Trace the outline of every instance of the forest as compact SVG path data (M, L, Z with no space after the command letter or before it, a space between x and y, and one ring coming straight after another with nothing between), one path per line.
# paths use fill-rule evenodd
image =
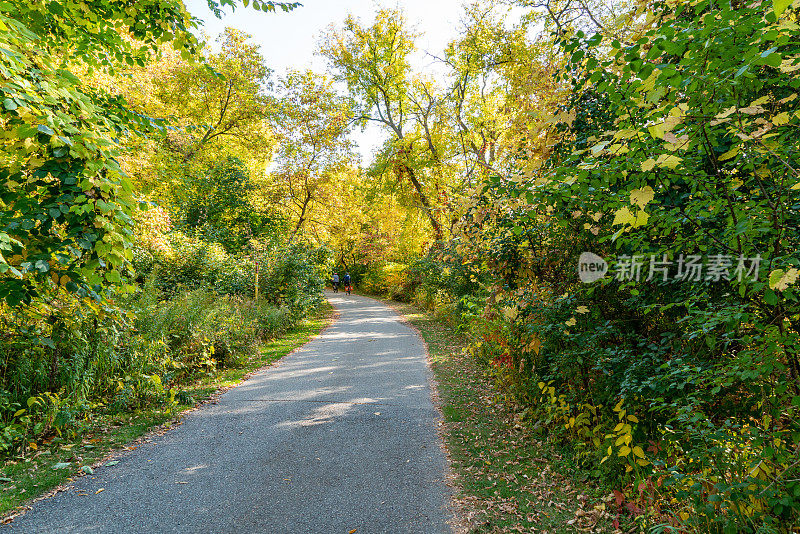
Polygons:
M442 50L429 51L435 69L416 68L420 36L400 9L378 8L369 16L343 15L319 40L317 51L328 70L274 72L248 34L232 28L208 42L181 0L13 0L0 2L0 455L4 461L24 458L47 440L80 433L96 416L184 403L185 386L199 377L241 364L264 341L276 338L323 305L323 289L334 271L351 273L358 292L414 304L454 327L469 341L469 357L481 363L521 421L566 451L594 480L613 488L631 521L644 532L790 533L800 526L800 162L800 0L480 0L464 5L459 35ZM299 4L256 0L209 0L209 7L262 11L264 17L299 17ZM383 137L370 162L359 157L354 135L368 126Z

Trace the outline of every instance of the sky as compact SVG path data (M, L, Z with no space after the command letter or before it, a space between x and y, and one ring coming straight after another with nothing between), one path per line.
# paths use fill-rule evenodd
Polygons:
M400 8L413 28L421 35L417 42L418 49L440 55L446 44L458 34L463 11L463 0L407 0L378 3L374 0L304 0L302 6L286 14L279 10L273 13L266 13L239 5L234 11L227 7L225 15L220 21L208 9L207 0L185 0L189 12L204 22L203 29L213 41L228 25L252 35L253 42L259 44L267 64L279 76L289 69L304 70L309 68L321 73L326 71L327 64L325 59L314 54L320 37L331 23L339 27L350 12L367 24L371 23L377 10L382 6ZM354 132L353 139L358 144L363 163L368 163L374 151L381 144L382 134L374 125L363 132ZM419 67L430 66L435 60L424 54L419 54Z
M290 67L299 70L309 68L320 72L325 71L325 59L313 56L319 37L331 23L340 25L350 12L366 23L373 22L375 12L382 6L400 8L417 31L424 33L417 43L419 48L439 54L450 40L457 35L459 24L463 11L462 0L410 0L379 2L372 0L304 0L302 6L286 14L279 10L273 13L264 13L241 5L233 12L227 7L225 17L219 21L208 9L206 0L186 0L187 8L192 15L204 21L204 29L213 38L227 26L232 26L253 36L253 41L260 44L268 65L279 73Z

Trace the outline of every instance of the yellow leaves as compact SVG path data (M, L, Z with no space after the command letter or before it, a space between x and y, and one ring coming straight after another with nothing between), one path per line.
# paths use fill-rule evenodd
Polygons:
M792 4L792 0L773 0L773 8L776 18L780 18L781 16L788 6Z
M564 323L568 326L574 326L577 322L574 316L567 321Z
M656 166L656 162L654 159L650 158L641 163L641 170L645 172L647 172L651 170Z
M555 117L558 122L563 122L567 124L567 125L571 127L577 115L577 110L573 109L565 112L558 113Z
M628 207L623 207L615 212L615 216L612 225L629 224L633 221L635 221L635 217Z
M639 446L634 446L632 449L633 454L637 457L642 459L646 457L645 456L643 449Z
M514 321L519 314L519 310L515 307L504 307L502 310L503 316L509 321Z
M790 58L786 59L783 59L779 67L780 71L784 73L791 73L800 70L800 62L797 61L797 58Z
M661 124L654 124L656 125L648 126L648 130L652 137L656 139L663 139L665 132Z
M568 423L565 424L565 428L573 428L576 420L575 417L570 417Z
M662 154L656 162L657 166L668 168L673 170L682 162L682 158L672 155Z
M774 290L783 291L796 282L800 273L799 269L791 268L787 272L781 269L777 269L771 272L769 278L769 287Z
M720 113L715 116L716 119L725 119L736 111L736 107L732 106Z
M643 211L640 211L634 215L628 207L623 207L615 212L615 216L612 225L629 225L635 228L646 224L650 215Z
M664 140L667 144L666 148L673 151L679 148L685 148L685 146L689 141L688 135L684 134L679 137L670 132L666 132L664 136Z
M591 151L593 155L599 155L605 148L610 142L611 141L605 140L607 141L602 141L598 143L591 147Z
M786 112L782 112L772 118L772 123L777 126L781 126L787 124L790 119L790 115Z
M674 108L666 118L662 122L649 126L648 130L653 137L657 139L663 139L666 133L672 131L681 121L682 111L678 108ZM671 112L675 111L675 113Z
M736 145L738 146L735 146L730 150L722 154L718 159L720 161L725 161L734 157L740 152L740 146Z
M614 133L614 138L620 140L629 139L635 137L638 133L638 131L633 129L622 129Z
M631 452L631 448L627 446L622 446L618 452L618 456L620 457L624 457L628 456Z
M523 352L529 353L532 352L538 355L541 344L541 342L537 337L533 337L535 338L523 347Z
M756 478L760 478L764 479L771 474L773 470L765 461L761 460L754 467L750 472L750 476Z
M644 188L638 189L631 191L630 196L630 202L636 205L642 210L654 197L654 190L649 186L645 186Z
M740 108L738 111L745 114L750 115L754 115L762 113L766 110L758 104L754 106L749 106L744 108Z
M580 306L576 309L576 313L580 314L584 314L589 312L589 311L588 307L584 306Z

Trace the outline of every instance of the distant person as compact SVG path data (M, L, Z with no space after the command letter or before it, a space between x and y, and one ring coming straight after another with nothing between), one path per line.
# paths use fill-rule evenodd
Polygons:
M334 272L332 278L332 282L333 290L336 294L338 292L338 288L340 283L340 278L338 274L339 273Z
M348 271L344 276L343 281L346 290L349 295L352 290L351 281L351 277Z

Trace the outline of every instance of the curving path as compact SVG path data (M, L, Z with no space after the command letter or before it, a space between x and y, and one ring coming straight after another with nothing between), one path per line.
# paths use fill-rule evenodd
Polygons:
M3 528L0 532L39 533L169 533L350 533L451 533L448 489L444 483L446 463L436 431L438 415L431 401L425 349L420 339L391 309L370 298L332 293L327 295L341 315L336 323L307 345L223 395L218 402L186 415L184 424L118 457L119 465L98 468L93 476L78 478L69 490L35 504L32 510Z

